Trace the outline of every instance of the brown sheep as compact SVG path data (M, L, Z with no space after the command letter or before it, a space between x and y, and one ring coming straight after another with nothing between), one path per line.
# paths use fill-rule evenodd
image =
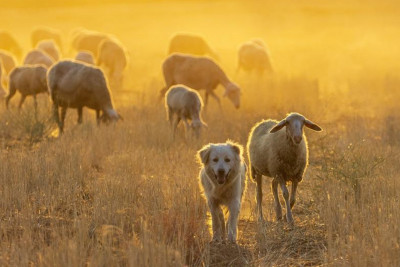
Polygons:
M75 60L89 64L94 65L95 63L95 61L92 53L88 51L81 51L77 53L75 57Z
M11 52L17 56L19 58L20 58L22 54L22 50L20 46L13 36L8 32L6 31L0 31L0 49L3 49Z
M61 33L59 30L47 27L38 27L33 30L31 34L31 41L32 47L36 47L39 42L43 40L52 40L56 43L59 48L62 48L62 42Z
M110 93L104 74L99 68L83 63L67 60L55 63L49 70L47 75L49 91L53 102L54 115L61 134L64 128L64 122L67 108L76 108L78 111L78 123L82 123L82 115L83 107L87 107L96 111L97 122L100 123L100 120L106 121L116 121L121 118L119 114L114 109ZM61 118L60 120L58 108L61 107ZM100 118L100 110L104 114Z
M52 64L53 66L54 61L53 58L46 53L38 49L32 49L25 57L23 63L25 65L33 65L40 64L45 65L48 69Z
M43 40L38 43L36 47L37 49L41 50L53 58L54 61L58 61L60 58L60 50L56 43L52 40L48 39L49 40Z
M113 88L120 89L122 85L123 77L123 72L127 65L127 59L125 50L122 45L118 42L114 40L104 39L100 44L98 50L97 65L103 68Z
M17 90L21 95L19 105L19 109L21 108L26 96L32 95L34 98L35 109L37 109L37 104L36 95L40 93L47 92L46 74L47 70L44 66L38 65L33 66L23 66L17 67L10 73L9 86L9 93L6 98L6 107L8 108L9 103L10 99L14 96Z
M161 94L163 97L165 93L172 85L183 84L196 90L205 90L205 106L207 106L208 100L208 96L210 95L216 99L220 105L220 100L218 96L215 95L214 91L220 83L225 87L224 97L226 95L236 108L240 108L240 88L228 78L224 72L217 63L214 62L211 58L205 57L190 56L190 55L176 53L169 56L164 62L162 66L166 86L161 90Z
M201 56L208 55L212 57L218 61L218 55L210 47L207 43L202 36L191 34L181 33L173 36L170 42L168 54L177 53L175 52Z

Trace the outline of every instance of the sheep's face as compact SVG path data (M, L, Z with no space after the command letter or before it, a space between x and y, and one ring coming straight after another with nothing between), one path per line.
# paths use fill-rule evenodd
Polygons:
M226 95L229 99L237 109L240 107L240 87L233 83L230 83L226 88L226 90L224 94L225 97Z
M235 144L227 143L222 144L212 144L207 146L198 152L201 160L204 165L207 175L212 179L218 184L222 185L229 181L233 177L237 174L239 166L241 149Z
M107 112L103 112L103 114L101 118L101 121L106 124L108 124L112 122L116 122L121 119L124 119L114 110L110 110Z

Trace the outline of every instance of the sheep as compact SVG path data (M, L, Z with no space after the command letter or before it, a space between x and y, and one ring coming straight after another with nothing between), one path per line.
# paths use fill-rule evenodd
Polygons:
M191 129L192 129L197 139L198 137L199 139L201 127L207 126L203 121L200 114L203 104L200 94L196 91L189 88L183 85L174 85L167 91L165 99L165 106L167 114L168 119L172 128L173 139L175 136L176 129L181 119L185 124L187 133ZM188 120L192 120L189 125ZM174 115L176 115L176 119L174 119Z
M127 65L127 59L125 50L121 44L115 40L105 39L100 42L98 50L97 65L104 69L110 82L116 89L120 89L122 85L123 72Z
M208 103L208 96L210 95L215 98L220 106L220 98L213 92L220 83L225 87L224 97L226 95L236 108L240 108L240 88L236 84L229 80L224 72L217 63L216 63L210 58L193 56L184 54L174 53L167 58L162 65L164 77L166 85L161 91L162 97L170 86L177 84L183 84L196 90L205 90L205 107Z
M2 82L4 78L4 73L1 61L0 62L0 98L3 98L6 94L6 92L3 86L3 83Z
M53 103L53 110L56 121L59 127L60 133L62 133L64 128L64 122L67 108L76 108L78 112L78 124L82 123L82 111L85 106L96 111L97 124L102 120L106 122L111 121L116 121L122 117L114 109L111 97L105 77L101 69L87 64L69 60L64 60L56 63L49 69L47 75L48 87ZM58 108L61 107L61 118L60 120ZM100 111L104 114L100 118Z
M14 55L9 52L4 50L0 50L0 64L2 64L3 70L3 75L1 80L0 81L1 84L6 87L8 86L8 78L10 73L12 69L14 69L17 64L17 62L14 56Z
M75 60L78 61L93 65L95 64L95 61L93 55L90 51L81 51L77 53L75 57Z
M194 34L180 33L173 36L170 41L168 54L177 53L175 52L201 56L208 55L217 60L218 60L218 55L210 47L207 43L202 36L196 35Z
M307 119L303 115L296 113L289 113L287 117L279 122L274 120L264 120L256 124L250 132L247 147L250 166L251 177L256 181L257 187L257 208L260 222L263 222L262 203L262 175L268 176L272 178L272 189L275 201L275 209L277 220L281 220L282 216L282 210L278 195L278 184L280 185L286 205L286 219L289 224L293 225L292 209L295 203L295 198L297 186L302 179L306 168L308 164L308 150L306 138L303 132L303 125L315 131L323 131L320 127ZM290 197L286 185L290 180L292 187ZM284 126L287 130L283 130Z
M72 42L72 48L73 48L77 51L88 51L92 52L94 57L97 58L98 48L101 42L106 39L110 41L110 37L106 34L93 31L83 30L79 30L74 34Z
M17 56L19 58L21 57L22 51L22 50L19 44L18 43L10 33L6 31L0 31L0 49L3 49L11 52Z
M53 58L44 52L38 49L32 49L25 57L23 63L25 65L32 65L41 64L49 68L54 62Z
M41 50L53 58L54 61L58 61L60 58L60 50L56 43L52 40L48 40L43 40L38 42L36 48L40 50Z
M43 40L52 40L56 43L59 48L62 48L61 32L59 30L48 27L37 27L32 31L31 36L31 41L32 47L37 47L38 43Z
M32 95L34 99L35 110L37 110L37 104L36 95L44 92L48 92L46 78L46 74L47 70L44 66L40 65L36 65L32 66L21 66L17 67L10 73L9 86L9 93L6 98L6 106L8 110L8 108L10 99L14 96L17 90L18 90L21 96L18 108L21 109L22 105L25 100L26 96Z
M240 69L250 72L254 70L261 76L265 70L270 73L273 72L271 61L266 47L263 41L259 39L255 39L248 42L243 43L239 48L238 55L238 64L237 68L236 73L238 73Z

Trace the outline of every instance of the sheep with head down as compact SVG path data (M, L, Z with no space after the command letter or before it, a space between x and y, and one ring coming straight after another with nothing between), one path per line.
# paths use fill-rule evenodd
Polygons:
M41 50L50 56L54 61L58 61L60 58L60 50L56 43L52 40L43 40L39 42L36 47L37 49Z
M203 104L201 97L198 92L187 87L183 85L175 85L170 88L167 92L165 98L165 105L169 122L170 122L172 128L173 138L175 137L176 128L181 120L185 123L186 128L186 132L190 132L188 131L192 129L196 137L199 138L201 129L202 128L207 126L203 121L201 117L201 112Z
M23 61L23 64L26 65L32 65L41 64L49 68L54 62L53 58L44 52L38 49L33 49L26 55Z
M242 69L248 72L256 71L260 76L266 71L272 74L273 70L271 60L265 44L261 39L255 39L244 43L239 47L238 56L238 64L236 72L238 73L240 69Z
M83 107L87 107L96 111L97 123L103 122L116 121L121 117L114 108L108 86L104 74L99 68L83 63L67 60L56 62L48 71L47 76L48 87L53 103L53 107L55 119L59 126L60 134L64 129L64 122L67 108L76 108L78 112L78 123L82 123L82 117ZM61 107L61 119L59 112L59 107ZM100 118L100 112L102 112L102 116Z
M9 77L9 93L6 98L6 106L8 109L10 99L14 96L17 90L21 95L20 101L18 107L21 108L27 96L32 95L34 99L35 110L37 109L37 105L36 94L48 92L47 87L46 78L46 74L47 70L44 66L40 65L34 65L32 66L21 66L14 68Z
M295 197L298 183L301 182L308 163L308 148L306 138L303 131L304 126L318 132L322 130L319 126L297 113L289 113L287 117L279 122L274 120L265 120L258 123L253 127L249 135L247 149L249 158L251 177L257 182L257 205L259 221L263 222L262 203L262 175L268 176L272 178L272 187L275 203L275 209L277 220L281 220L282 216L282 210L278 195L278 185L280 185L286 205L286 219L290 224L294 224L292 213L292 209L295 203ZM289 193L286 186L287 182L291 182L292 188L289 199Z
M240 107L240 87L230 80L218 64L209 57L200 57L176 53L169 56L162 65L164 77L166 85L161 91L161 95L164 96L165 92L173 85L179 84L183 84L195 90L205 90L205 106L207 106L209 94L210 95L215 98L220 106L220 99L214 92L214 91L220 83L225 89L224 97L226 95L236 108Z

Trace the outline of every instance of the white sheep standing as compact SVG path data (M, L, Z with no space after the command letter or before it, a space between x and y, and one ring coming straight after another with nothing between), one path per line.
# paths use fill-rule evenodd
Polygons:
M319 126L297 113L289 113L286 118L279 122L274 120L265 120L258 123L251 130L247 146L251 175L257 184L257 206L259 217L259 221L263 222L262 205L262 175L268 176L272 178L272 187L275 203L275 209L277 220L281 220L282 216L282 210L278 195L278 185L280 185L286 205L286 218L288 223L293 224L292 209L295 203L295 196L298 183L302 181L303 175L308 164L308 150L306 138L303 131L303 125L315 131L319 131L323 130ZM292 185L290 197L286 184L290 181Z
M224 97L226 95L236 108L240 107L240 87L230 80L218 64L208 57L200 57L184 54L174 53L165 60L162 66L166 86L161 90L161 94L163 97L165 93L172 85L183 84L195 90L205 90L205 106L207 106L209 94L210 95L215 98L220 106L220 98L213 92L219 84L223 85L225 89Z
M89 51L81 51L77 53L75 57L75 60L78 61L93 65L95 64L95 61L93 55L94 54Z
M196 91L189 88L183 85L174 85L167 91L165 99L165 107L167 112L167 116L169 121L172 128L173 138L175 137L176 128L181 120L185 123L187 133L191 128L197 138L200 136L200 129L207 126L203 121L201 117L201 112L203 104L200 94ZM189 125L189 121L191 121Z
M82 117L83 107L87 107L96 111L96 116L98 124L102 120L106 122L111 121L116 121L122 117L114 109L111 97L105 77L103 73L99 68L83 63L68 60L64 60L56 63L49 69L47 75L48 87L53 103L53 108L55 119L59 126L60 133L62 133L64 128L64 122L67 108L76 108L78 112L78 123L82 123ZM61 118L60 120L58 108L61 107ZM102 110L102 117L99 116Z
M40 50L41 50L53 58L54 61L58 61L60 58L60 50L56 43L52 40L48 39L49 40L42 40L38 42L36 48Z
M48 92L46 78L46 74L47 70L44 66L40 65L34 65L32 66L21 66L14 68L10 74L9 81L9 93L6 98L6 107L8 108L9 103L10 99L14 96L17 90L21 95L21 96L18 108L20 109L27 96L32 95L34 99L35 110L37 109L37 105L36 94Z
M255 39L244 43L239 47L238 56L238 64L236 72L237 74L241 68L242 69L248 72L255 71L261 76L265 70L270 73L274 71L273 70L271 60L269 54L265 45L263 41L259 39Z
M218 60L218 56L211 47L207 43L202 36L194 34L184 33L178 33L172 37L170 41L168 54L177 53L182 53L200 56L208 55L217 60Z
M23 63L25 65L32 65L41 64L49 68L54 62L53 58L44 52L38 49L32 49L25 57Z
M109 39L105 39L100 42L98 49L97 65L104 69L105 73L106 73L109 80L112 88L119 89L122 87L123 77L123 73L127 65L127 58L125 49L120 42L115 39L113 40Z

